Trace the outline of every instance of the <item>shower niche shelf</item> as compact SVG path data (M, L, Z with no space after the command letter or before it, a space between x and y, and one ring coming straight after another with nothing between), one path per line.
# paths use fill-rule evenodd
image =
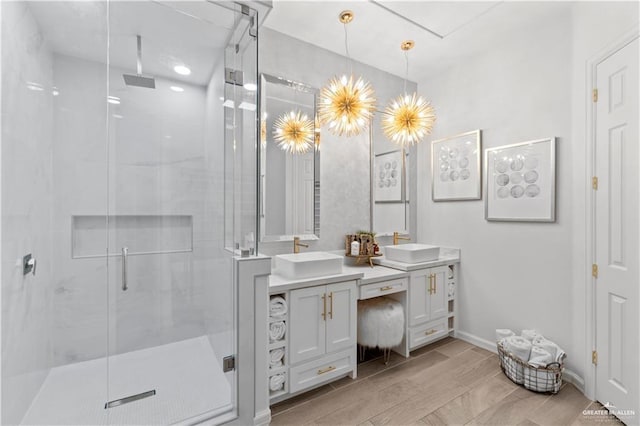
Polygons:
M193 216L187 215L73 215L71 219L72 253L73 259L106 257L105 251L108 244L109 250L108 256L121 256L121 247L129 247L129 255L184 253L193 251Z

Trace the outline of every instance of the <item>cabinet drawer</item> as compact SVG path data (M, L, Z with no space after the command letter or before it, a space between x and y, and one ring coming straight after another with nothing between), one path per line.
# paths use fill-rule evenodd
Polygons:
M408 290L408 278L402 278L402 279L386 281L377 283L369 284L360 286L359 299L362 300Z
M317 360L295 367L290 368L290 392L295 393L346 374L354 369L356 361L354 358L354 350L350 350L332 354Z
M410 349L420 346L435 340L448 334L448 322L447 318L443 318L419 326L413 327L409 329L409 345Z

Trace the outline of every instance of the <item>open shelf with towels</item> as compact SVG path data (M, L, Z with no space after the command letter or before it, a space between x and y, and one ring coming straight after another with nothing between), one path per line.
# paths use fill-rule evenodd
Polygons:
M288 340L289 332L289 302L287 293L270 294L269 305L269 341L267 354L269 362L268 375L269 373L269 395L271 400L282 396L288 394L289 388ZM275 385L282 381L278 389L274 390ZM274 337L282 336L279 338L274 339Z

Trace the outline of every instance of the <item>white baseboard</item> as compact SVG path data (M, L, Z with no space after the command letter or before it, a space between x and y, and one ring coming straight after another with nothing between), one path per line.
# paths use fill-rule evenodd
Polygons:
M486 350L497 354L497 348L496 343L479 337L469 333L457 330L455 334L455 337ZM563 372L563 380L574 385L578 390L585 394L585 382L583 378L572 370L565 368Z
M271 410L267 409L256 414L254 418L254 425L268 425L271 421Z
M491 352L497 354L497 347L495 342L484 339L469 333L457 330L455 334L457 338L458 338L469 343Z
M580 391L589 399L591 399L586 395L585 388L585 383L584 378L580 376L572 370L565 368L563 374L563 379L567 382L572 384Z

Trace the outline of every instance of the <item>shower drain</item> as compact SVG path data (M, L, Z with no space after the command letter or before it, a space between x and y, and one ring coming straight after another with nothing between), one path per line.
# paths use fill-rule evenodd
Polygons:
M156 389L148 391L115 400L105 403L105 409L112 408L125 404L149 397L156 395Z

